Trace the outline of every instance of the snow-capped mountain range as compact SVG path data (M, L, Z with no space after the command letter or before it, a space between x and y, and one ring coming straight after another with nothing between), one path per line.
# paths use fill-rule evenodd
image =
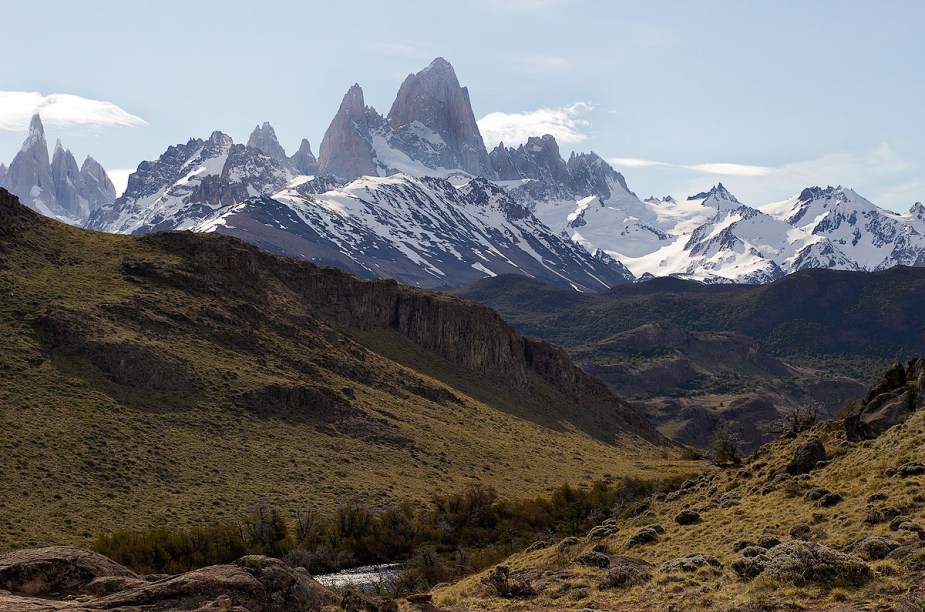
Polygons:
M622 176L595 153L573 154L565 161L553 136L534 137L518 147L485 148L466 91L449 63L439 57L423 70L406 78L387 116L366 105L360 85L351 86L322 140L317 159L305 138L296 154L287 155L268 122L257 126L244 146L217 130L206 140L196 138L169 148L157 160L141 162L118 199L104 170L89 157L79 170L72 155L58 143L50 162L40 119L34 117L26 143L8 168L0 164L0 183L38 211L78 225L109 232L144 233L168 229L223 233L243 238L269 250L339 267L363 276L388 278L423 287L458 287L490 275L520 273L561 286L593 291L631 280L670 275L706 282L764 283L803 268L877 270L897 265L925 266L925 207L919 202L905 215L883 210L846 187L810 187L786 201L754 207L741 203L723 186L679 200L671 197L639 199Z

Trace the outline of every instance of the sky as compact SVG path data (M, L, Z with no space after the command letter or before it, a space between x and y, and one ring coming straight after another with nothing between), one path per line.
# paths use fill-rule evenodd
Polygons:
M721 181L744 203L757 205L785 199L812 185L846 185L884 208L900 211L925 198L925 72L920 63L925 54L925 3L914 0L707 0L689 1L555 0L303 1L48 0L4 3L4 59L0 79L0 161L9 164L23 142L31 112L41 110L50 147L58 137L79 159L91 153L121 184L140 161L157 158L168 146L220 130L242 143L257 124L269 120L290 154L306 136L315 152L346 91L356 81L363 87L367 104L386 114L403 79L441 55L453 64L461 83L467 86L487 146L518 144L531 135L554 134L563 153L593 151L612 163L639 196L688 196Z

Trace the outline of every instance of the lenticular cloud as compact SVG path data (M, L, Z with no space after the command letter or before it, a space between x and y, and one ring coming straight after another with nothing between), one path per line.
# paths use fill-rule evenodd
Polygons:
M75 95L58 93L46 95L36 92L24 92L0 91L0 130L20 131L27 129L31 116L36 113L40 114L44 124L60 127L86 126L97 127L133 127L147 125L146 121L135 115L129 113L111 102L90 99Z

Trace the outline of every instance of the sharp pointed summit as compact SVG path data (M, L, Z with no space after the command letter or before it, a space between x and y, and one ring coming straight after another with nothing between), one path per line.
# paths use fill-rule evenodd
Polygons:
M366 175L377 175L376 166L373 161L370 127L362 89L358 84L354 84L345 95L338 111L324 135L319 151L319 164L321 172L346 179L350 179Z
M319 174L319 166L318 161L312 152L310 143L307 139L303 138L298 149L289 159L290 164L300 175L315 175Z
M452 65L443 58L438 57L427 67L415 74L409 75L402 84L387 117L389 126L394 134L396 145L410 157L432 167L457 168L474 175L491 175L491 167L486 149L472 110L468 90L460 85Z

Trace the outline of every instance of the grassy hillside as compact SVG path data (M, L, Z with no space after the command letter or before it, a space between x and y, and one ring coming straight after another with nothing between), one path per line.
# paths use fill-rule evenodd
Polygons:
M520 610L592 608L618 610L845 610L868 609L922 610L925 605L925 528L925 466L907 463L921 461L925 434L925 416L917 379L909 382L917 408L909 419L871 440L851 442L841 421L830 422L763 447L739 467L716 468L682 487L678 493L652 496L645 504L617 509L608 529L570 542L550 542L506 560L508 586L529 587L530 595L502 597L489 577L491 570L436 591L434 601L449 610L477 609ZM790 468L800 448L815 438L825 447L825 461L805 473ZM748 573L750 558L762 563L777 558L756 576ZM632 543L638 532L659 525L648 542ZM703 555L684 564L671 561L697 554ZM884 539L863 541L873 536Z
M0 550L40 543L86 543L105 530L229 522L265 499L291 516L312 508L325 510L354 499L374 507L424 499L478 482L495 487L506 498L540 494L565 481L576 483L605 476L668 474L690 471L691 466L675 459L677 452L624 402L572 365L560 350L518 336L494 313L483 306L382 281L363 281L338 271L267 254L232 238L177 233L140 238L87 232L39 217L0 191Z

